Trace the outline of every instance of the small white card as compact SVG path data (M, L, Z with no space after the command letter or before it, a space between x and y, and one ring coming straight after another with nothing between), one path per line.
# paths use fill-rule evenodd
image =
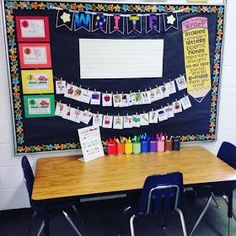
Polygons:
M166 87L168 91L169 95L176 93L176 91L175 82L173 81L169 81L171 82L166 83Z
M123 129L123 116L114 116L113 119L113 129Z
M173 118L174 117L174 113L173 106L171 105L167 105L169 106L165 106L164 109L166 114L168 118Z
M141 92L137 92L133 93L134 95L133 96L134 100L134 104L137 105L142 105L143 103L142 95Z
M104 94L103 92L102 97L102 104L104 107L111 106L112 106L112 94L106 93Z
M180 101L176 101L174 102L173 103L173 107L174 113L178 113L182 112L182 108L181 103Z
M75 90L75 89L78 87L71 84L67 84L66 88L66 92L65 92L64 96L68 98L72 98Z
M91 97L90 104L93 105L100 105L101 101L101 92L93 91L95 92L91 92Z
M156 111L150 111L149 114L149 123L158 123L158 112Z
M81 117L82 111L81 111L78 109L72 108L71 111L71 120L77 123L80 123L81 119Z
M63 103L59 102L57 102L55 111L55 115L58 116L63 117L64 114L67 107L67 105Z
M153 102L157 101L156 93L156 89L152 89L151 88L150 93L151 102Z
M169 92L166 86L167 85L161 85L163 86L159 86L160 91L161 90L163 97L163 98L168 97L169 97Z
M145 126L149 125L149 113L144 113L140 114L140 126Z
M151 95L150 91L145 91L141 92L142 96L142 100L143 104L151 104Z
M168 119L168 118L164 109L160 109L156 111L158 112L158 118L160 122L161 122Z
M122 105L122 94L113 94L113 103L114 107L121 107Z
M65 94L66 90L66 81L64 80L58 80L60 81L56 81L56 86L55 84L56 88L56 94Z
M185 81L185 76L183 75L181 76L180 77L175 79L179 92L180 91L187 88L186 79Z
M98 126L102 126L103 122L103 114L94 114L93 117L93 125Z
M160 87L156 87L155 89L156 95L156 100L160 100L164 98L163 92L162 91Z
M130 99L131 99L129 94L122 94L122 102L120 106L121 107L125 107L130 106Z
M89 123L93 116L93 113L89 112L91 111L85 110L84 110L81 115L80 120L82 123L87 124Z
M132 128L133 127L132 123L133 117L131 116L126 115L128 116L124 116L124 123L123 124L124 128Z
M78 130L79 139L83 155L83 158L79 159L80 160L85 162L93 160L98 158L104 156L104 152L102 144L101 139L100 131L98 126L89 126L91 127L86 127Z
M185 110L192 107L189 97L190 96L185 96L181 99L180 99L183 109Z
M113 116L105 115L103 117L103 123L102 127L105 128L112 128L113 120Z
M132 123L133 127L140 127L140 115L138 114L134 114L136 115L133 115Z

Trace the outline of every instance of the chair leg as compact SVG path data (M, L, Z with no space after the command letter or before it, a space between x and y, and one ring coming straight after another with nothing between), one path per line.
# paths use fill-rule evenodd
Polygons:
M228 197L224 194L223 193L222 197L228 206ZM234 213L232 214L235 221L236 221L236 217Z
M72 208L76 214L79 219L79 220L82 224L84 222L76 207L75 205L72 205Z
M43 231L45 223L44 225L44 221L43 220L40 226L38 233L37 231L37 236L40 236L41 232Z
M134 227L134 220L136 216L134 215L132 215L130 219L130 228L131 236L135 236Z
M34 211L32 215L32 217L28 226L25 231L27 234L29 232L32 226L32 224L37 215L36 211Z
M177 211L180 217L182 227L183 235L186 236L187 236L187 234L185 222L184 217L182 211L178 208L174 209Z
M126 207L123 211L122 218L121 217L121 222L119 223L118 230L118 236L120 236L122 233L123 229L123 225L124 225L126 221L126 217L128 212L131 208L131 206Z
M77 235L82 236L82 235L74 224L73 222L67 213L63 210L62 212L66 219L70 224L77 234Z
M219 206L217 201L216 198L215 194L212 192L213 201L215 202L217 208L220 208L220 206Z
M190 234L190 236L191 236L201 221L210 205L211 201L213 197L212 192L211 195L210 195L204 208L198 219L193 228Z

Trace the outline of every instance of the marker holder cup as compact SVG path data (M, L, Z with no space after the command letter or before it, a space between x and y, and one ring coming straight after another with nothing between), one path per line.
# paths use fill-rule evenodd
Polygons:
M132 145L133 147L132 143L125 143L125 154L132 154L132 150L133 152L132 148L133 149Z
M112 144L108 144L107 147L107 152L109 156L116 155L117 155L117 144L113 143Z
M157 142L155 141L150 141L149 146L149 152L157 152Z
M117 146L117 154L119 155L123 155L125 152L125 144L123 143L118 143Z
M133 154L137 154L141 153L141 143L133 143Z
M166 140L165 147L166 147L166 151L172 151L173 147L173 144L172 140Z
M141 144L141 151L142 153L146 153L149 152L149 142L147 141L142 141Z
M173 151L179 151L180 149L180 139L176 137L177 138L173 138Z
M164 140L159 140L161 141L157 141L157 152L164 152L165 150L165 144Z

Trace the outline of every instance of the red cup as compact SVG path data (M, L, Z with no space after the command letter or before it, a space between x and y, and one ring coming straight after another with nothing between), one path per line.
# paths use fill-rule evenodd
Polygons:
M107 149L108 156L109 155L117 155L117 144L115 143L113 144L108 144Z
M120 155L124 154L125 150L125 144L123 143L118 143L117 146L117 154Z

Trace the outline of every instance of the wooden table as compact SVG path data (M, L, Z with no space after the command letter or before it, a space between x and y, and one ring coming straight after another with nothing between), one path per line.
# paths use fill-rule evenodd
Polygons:
M159 153L151 153L135 155L125 155L110 157L99 158L90 162L84 163L78 160L78 156L45 158L37 160L34 186L32 196L33 200L42 200L68 197L79 196L83 196L108 193L123 192L142 188L145 178L150 175L178 171L183 173L184 183L185 186L198 185L203 185L209 183L215 183L236 181L236 170L232 168L205 149L201 147L183 147L180 151ZM228 195L230 204L229 203L228 212L229 222L231 222L232 214L232 191L228 191Z

